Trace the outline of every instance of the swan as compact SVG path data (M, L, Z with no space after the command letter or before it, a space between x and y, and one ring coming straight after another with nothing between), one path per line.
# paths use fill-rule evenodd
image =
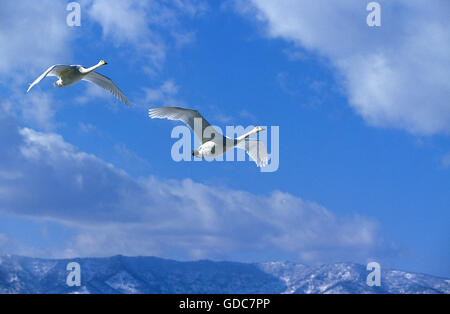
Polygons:
M193 150L192 156L202 158L209 157L211 158L219 156L234 148L244 149L251 159L255 162L258 167L265 167L268 163L269 157L264 143L258 140L248 138L252 135L265 130L261 127L256 127L248 133L233 139L225 136L216 131L202 115L198 111L194 110L177 107L161 107L149 109L149 118L156 118L182 121L192 129L201 142L201 146L197 150Z
M36 85L47 76L54 76L60 78L53 85L57 87L65 87L70 86L82 80L88 81L97 85L105 89L128 106L131 104L123 92L114 84L112 80L107 77L95 72L94 71L108 64L102 59L99 63L89 68L86 68L80 65L54 65L50 67L33 82L28 88L27 93Z

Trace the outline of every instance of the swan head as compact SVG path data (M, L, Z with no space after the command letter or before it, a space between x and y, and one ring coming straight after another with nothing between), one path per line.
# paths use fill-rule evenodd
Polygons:
M103 65L101 66L106 65L107 65L107 62L103 60L100 60L99 63L99 65Z
M254 129L258 132L261 132L265 130L265 129L259 126Z

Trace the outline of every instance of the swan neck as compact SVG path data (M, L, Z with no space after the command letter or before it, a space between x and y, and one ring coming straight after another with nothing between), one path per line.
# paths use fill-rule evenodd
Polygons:
M261 131L257 128L254 128L254 129L247 133L241 136L236 139L238 143L239 142L240 142L244 140L252 135L260 132Z
M91 73L92 72L105 65L100 63L96 65L89 68L83 70L82 72L85 74Z

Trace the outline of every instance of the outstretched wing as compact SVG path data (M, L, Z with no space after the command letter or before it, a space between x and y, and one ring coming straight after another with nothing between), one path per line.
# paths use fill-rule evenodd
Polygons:
M94 72L90 72L90 73L84 76L82 80L88 81L95 84L108 91L115 97L120 100L128 106L132 105L131 104L128 99L125 95L114 83L111 79L98 73Z
M27 91L28 93L31 89L31 88L38 84L41 80L48 76L59 76L61 73L62 72L67 69L71 67L70 66L64 65L54 65L50 67L42 74L32 83L30 85Z
M261 141L260 140L252 139L247 138L247 139L238 143L237 148L244 149L250 157L257 165L259 167L263 167L267 166L269 158L265 144Z
M213 138L213 134L217 135L216 131L213 129L209 123L198 111L194 110L176 107L160 107L158 108L154 108L149 110L149 114L150 118L165 118L171 120L175 120L182 121L192 129L201 142L203 144ZM206 136L211 134L211 137ZM205 131L208 127L208 129L205 133Z

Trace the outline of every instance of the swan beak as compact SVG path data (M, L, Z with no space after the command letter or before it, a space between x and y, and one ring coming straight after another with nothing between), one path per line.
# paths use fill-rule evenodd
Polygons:
M256 129L260 132L264 131L265 129L261 127L259 127Z
M103 60L101 60L100 63L104 65L107 65L107 62Z

